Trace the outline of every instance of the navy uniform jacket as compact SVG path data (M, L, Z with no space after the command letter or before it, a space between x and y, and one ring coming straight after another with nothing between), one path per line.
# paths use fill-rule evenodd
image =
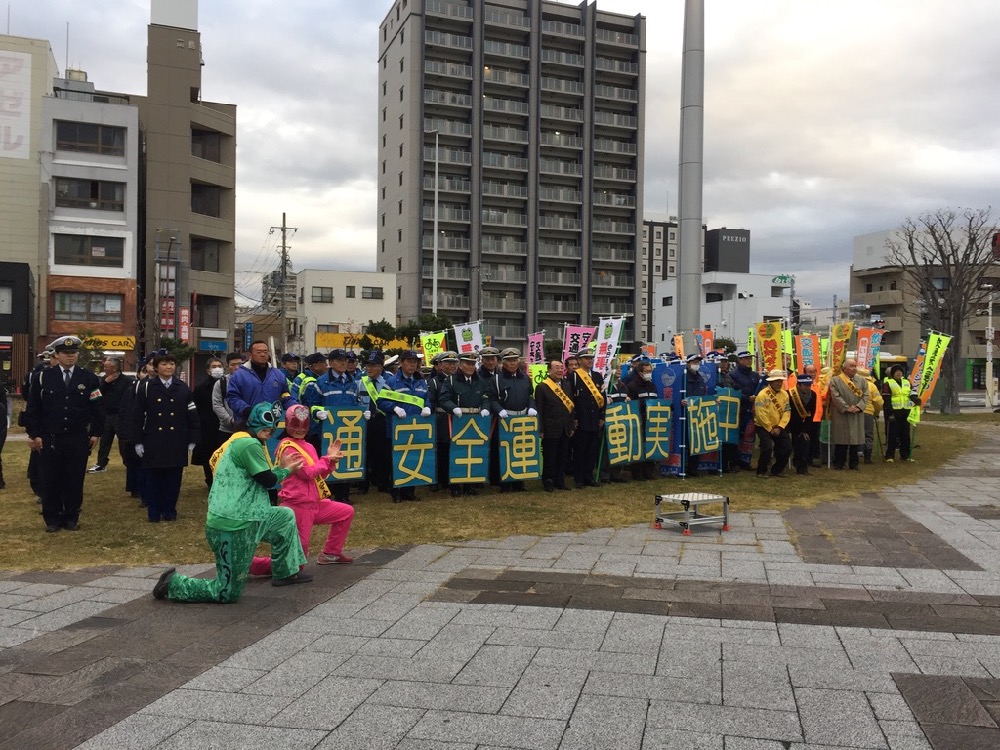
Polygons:
M154 376L141 382L137 387L132 414L133 443L144 445L143 467L148 469L185 467L188 462L188 444L198 444L200 437L198 414L192 393L188 386L177 378L173 378L169 388L165 387L159 377Z
M505 370L498 369L497 374L487 380L487 388L491 401L491 409L495 415L502 410L510 412L525 412L529 408L535 408L535 402L532 392L532 379L519 369L512 375Z
M94 373L74 365L68 391L64 383L61 367L48 367L37 374L31 386L24 417L24 424L28 435L33 439L40 436L60 434L75 434L99 436L103 429L104 417L99 378Z
M480 410L489 409L489 400L486 388L486 382L476 374L469 376L457 371L455 374L445 379L441 385L438 406L447 412L451 412L456 408Z
M575 370L565 379L569 386L567 393L574 402L578 430L583 431L594 432L601 429L601 422L605 417L605 405L598 406L592 394ZM601 391L603 380L602 374L592 370L589 374L593 383L597 390Z
M761 379L760 375L752 369L738 365L730 370L730 375L735 387L741 391L741 411L742 415L752 415L752 403L749 399L756 395L760 389Z

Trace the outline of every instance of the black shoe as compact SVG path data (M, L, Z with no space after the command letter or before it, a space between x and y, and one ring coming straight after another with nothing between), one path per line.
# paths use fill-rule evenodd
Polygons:
M45 530L48 533L58 532L62 528L58 525L52 524L47 524Z
M74 521L68 521L63 524L64 528L69 531L79 531L79 526L78 522Z
M152 592L155 599L160 600L166 598L168 591L170 581L172 577L176 572L176 568L172 567L162 573L154 587Z
M461 496L462 492L461 488L457 487L451 487L450 490L450 495L452 498Z
M313 576L303 571L299 571L299 572L288 577L277 579L272 579L272 586L286 586L295 584L311 582L313 580Z
M586 484L587 487L600 487L601 483L597 481L593 480L589 480Z
M559 485L556 487L558 490L565 491L573 491L568 487L564 485Z
M545 483L543 487L544 491L547 492L553 492L555 491L555 487L553 484L549 483Z
M463 490L463 494L467 496L479 496L479 490L474 487L464 487Z
M629 480L623 477L618 476L620 477L612 477L610 481L613 483L625 483L629 482Z

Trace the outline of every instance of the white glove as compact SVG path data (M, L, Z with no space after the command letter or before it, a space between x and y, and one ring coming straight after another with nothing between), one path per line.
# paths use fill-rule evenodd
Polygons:
M405 410L401 407L397 406L393 410L397 417L401 418L405 418L406 414Z
M504 409L501 409L498 414L499 418L503 419L507 419L509 416L508 412Z
M527 415L531 417L533 417L537 416L537 411L535 408L529 407L527 411Z
M188 446L188 452L192 452L195 449L196 445L197 444L191 443L189 443Z
M317 420L321 422L327 421L329 414L328 410L324 409L317 409L314 415Z
M490 415L490 411L487 409L482 409L480 413L481 417L487 417Z
M372 414L370 410L365 410L363 413L363 417L366 421L370 420Z
M462 416L462 412L461 408L457 407L452 410L453 415L457 417L458 417Z
M135 444L135 451L138 457L142 458L144 455L144 448L143 444Z
M431 411L430 408L425 406L421 411L420 415L422 416L420 417L427 417L431 415Z

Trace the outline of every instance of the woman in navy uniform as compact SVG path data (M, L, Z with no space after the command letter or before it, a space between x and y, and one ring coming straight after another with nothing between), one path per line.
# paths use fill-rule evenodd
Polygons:
M146 479L143 499L147 507L148 521L153 522L177 520L176 506L184 468L188 462L188 454L199 440L200 434L198 416L191 389L175 376L176 360L172 354L157 354L152 363L156 373L137 388L132 416L135 451L142 460Z
M95 374L77 365L81 339L66 335L53 343L55 365L40 372L32 385L24 417L24 422L32 450L40 453L40 472L42 483L42 510L47 532L54 532L62 528L76 532L83 495L83 488L89 454L96 446L103 429L104 418L99 380Z

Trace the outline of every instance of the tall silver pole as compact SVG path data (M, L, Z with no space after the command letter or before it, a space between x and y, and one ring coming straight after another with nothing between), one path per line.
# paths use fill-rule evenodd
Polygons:
M985 367L986 381L986 387L985 391L986 401L986 408L993 409L995 399L993 375L993 339L994 335L992 311L994 300L994 292L991 287L988 297L988 322L986 332L986 363Z
M701 277L701 243L703 182L704 108L704 0L685 0L685 7L682 72L678 213L679 235L677 331L690 336L693 330L700 327Z
M434 178L434 200L433 233L432 306L433 315L438 315L438 261L439 239L439 131L434 131L435 141Z

